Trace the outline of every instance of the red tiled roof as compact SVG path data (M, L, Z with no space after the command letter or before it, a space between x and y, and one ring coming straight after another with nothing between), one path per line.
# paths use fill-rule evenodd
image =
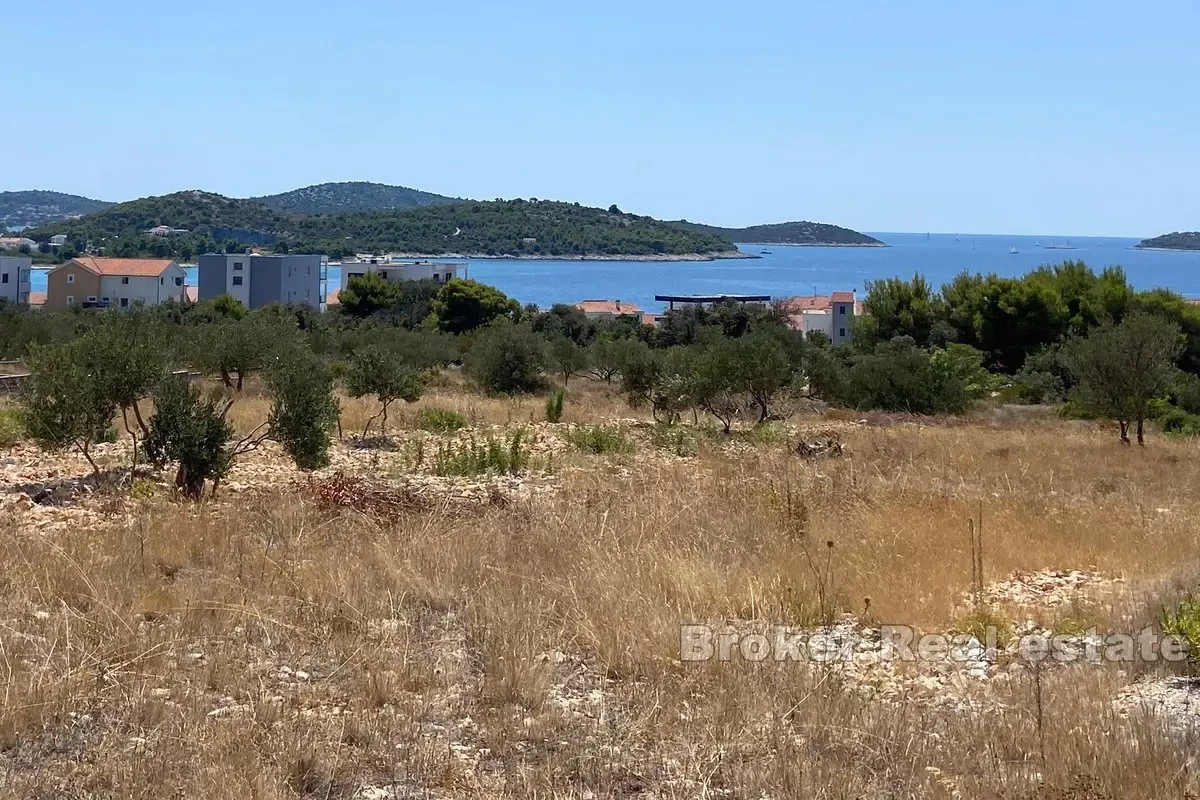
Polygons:
M795 296L787 299L782 302L783 307L790 312L796 312L812 310L830 310L832 301L829 296L813 295L815 296Z
M188 302L194 303L198 301L198 287L189 285L185 287L185 300Z
M336 288L327 292L326 303L327 306L340 304L340 299L339 297L340 289Z
M154 277L160 276L165 270L175 264L174 260L166 259L104 258L88 256L74 258L72 263L76 263L95 274L105 276Z
M855 302L855 296L854 292L847 292L844 291L840 292L833 292L831 296L831 301L835 303L851 303Z
M46 302L47 296L47 292L30 292L28 296L28 303L32 306L38 306L42 305Z
M644 325L657 325L661 319L661 315L647 312L640 314L640 322Z
M630 303L624 303L618 300L584 300L575 304L575 308L586 313L599 313L619 315L630 315L639 314L641 310L638 306Z

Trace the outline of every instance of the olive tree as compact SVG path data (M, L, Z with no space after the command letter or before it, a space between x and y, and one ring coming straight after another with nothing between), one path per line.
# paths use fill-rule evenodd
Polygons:
M372 422L381 417L381 430L386 434L389 407L397 398L412 403L420 398L424 388L421 374L412 366L404 353L400 350L379 345L369 345L355 351L351 356L345 380L346 388L351 397L376 396L381 406L380 412L369 418L364 425L362 435L364 439Z
M82 339L59 345L32 346L28 357L29 375L22 387L21 401L25 426L30 438L49 451L60 451L73 447L88 461L98 482L102 476L91 451L94 444L102 440L113 418L116 408L100 374L86 352L87 344Z
M1174 322L1143 312L1132 312L1117 325L1105 324L1093 329L1088 336L1070 340L1064 350L1064 362L1077 381L1076 396L1082 406L1091 413L1118 421L1121 443L1129 444L1129 427L1134 424L1139 445L1144 444L1144 420L1150 416L1150 402L1170 390L1176 372L1175 361L1182 349L1180 329Z

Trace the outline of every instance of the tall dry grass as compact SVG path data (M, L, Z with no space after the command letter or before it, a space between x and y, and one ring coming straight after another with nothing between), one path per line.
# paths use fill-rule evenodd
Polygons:
M1200 551L1200 472L1194 444L1155 440L1144 450L1121 447L1101 431L1047 423L1028 426L841 426L849 457L804 463L782 443L730 450L718 439L694 459L643 463L621 473L596 465L566 473L557 496L455 516L417 510L394 522L316 508L306 496L270 492L192 508L161 499L148 502L134 523L47 537L11 525L0 533L0 682L0 790L12 796L205 797L353 797L366 786L394 786L415 796L902 797L1179 797L1192 790L1188 743L1148 717L1118 718L1109 701L1127 677L1115 667L1065 668L1044 675L1039 729L1033 681L1025 676L995 690L1003 705L975 713L873 701L848 690L835 675L791 665L679 664L679 624L732 618L809 624L818 617L818 582L804 551L832 544L827 589L838 610L861 611L866 596L876 617L938 631L953 623L971 579L967 518L983 515L988 581L1018 569L1091 568L1126 577L1125 589L1095 613L1116 627L1145 612L1150 595ZM473 410L476 423L512 421L501 401L435 395L421 402Z

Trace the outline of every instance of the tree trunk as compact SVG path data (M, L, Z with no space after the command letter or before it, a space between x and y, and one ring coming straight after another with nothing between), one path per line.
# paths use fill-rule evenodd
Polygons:
M132 406L134 415L140 429L144 438L149 438L149 429L140 412L139 405L136 403Z
M1144 446L1144 420L1138 418L1137 422L1136 433L1137 442L1140 446Z
M238 370L237 376L236 391L241 392L243 388L244 376L242 372Z
M85 441L76 443L78 448L91 467L98 487L101 481L101 474L96 463L90 453L90 447L88 442Z
M180 463L175 480L176 487L180 490L184 497L190 500L199 500L203 497L204 480L201 476L198 481L194 476L190 475L184 465Z
M1120 442L1126 445L1130 444L1130 440L1128 434L1129 422L1125 420L1118 420L1120 427Z

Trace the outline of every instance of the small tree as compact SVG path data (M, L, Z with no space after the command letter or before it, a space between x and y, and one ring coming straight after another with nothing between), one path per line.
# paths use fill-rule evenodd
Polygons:
M30 437L47 450L58 451L74 446L88 462L98 482L101 474L91 452L92 445L103 439L115 413L115 406L101 376L84 350L88 346L82 339L62 345L32 346L28 360L30 374L23 386L21 396L25 427Z
M367 272L366 274L349 278L344 289L339 292L338 297L339 306L344 313L353 317L364 318L390 307L398 299L400 292L399 283L389 281L377 272Z
M143 439L149 436L149 428L142 415L139 405L140 401L150 396L167 371L166 331L149 312L141 308L127 311L112 311L105 315L100 325L80 340L82 355L99 379L109 402L120 410L125 429L133 443L131 475L137 466L139 432ZM130 420L131 414L136 423L136 431Z
M572 339L564 335L559 335L550 340L547 349L549 359L555 368L557 373L563 376L564 385L568 385L570 376L582 373L588 366L588 351L583 348Z
M313 470L327 465L331 428L338 422L339 408L333 393L333 380L330 368L305 346L284 347L274 356L274 361L264 373L265 381L274 399L264 435L280 442L300 469Z
M357 398L369 395L376 396L381 405L381 411L369 418L364 426L362 435L364 439L372 422L381 416L381 429L385 435L389 407L397 398L411 403L419 399L424 388L420 373L410 365L402 352L378 345L370 345L356 351L351 357L345 380L346 388L350 396Z
M155 411L145 445L148 456L160 465L171 459L178 462L175 484L185 497L195 500L202 498L206 481L219 482L231 465L235 453L227 447L234 430L225 418L232 402L201 398L200 394L184 380L174 377L164 380L155 394Z
M1132 312L1117 325L1105 324L1096 328L1085 338L1072 339L1064 349L1064 361L1078 382L1076 396L1085 409L1096 415L1116 420L1119 425L1121 443L1129 444L1129 426L1135 423L1138 445L1144 444L1144 420L1150 416L1150 402L1168 392L1176 372L1174 362L1181 350L1180 329L1175 323L1143 312Z
M537 391L545 385L542 374L546 361L542 340L526 326L499 323L481 331L465 358L467 371L480 387L488 391L511 394Z
M561 422L565 401L565 393L564 389L560 388L553 392L546 402L545 407L545 411L546 421L550 423L557 423Z

